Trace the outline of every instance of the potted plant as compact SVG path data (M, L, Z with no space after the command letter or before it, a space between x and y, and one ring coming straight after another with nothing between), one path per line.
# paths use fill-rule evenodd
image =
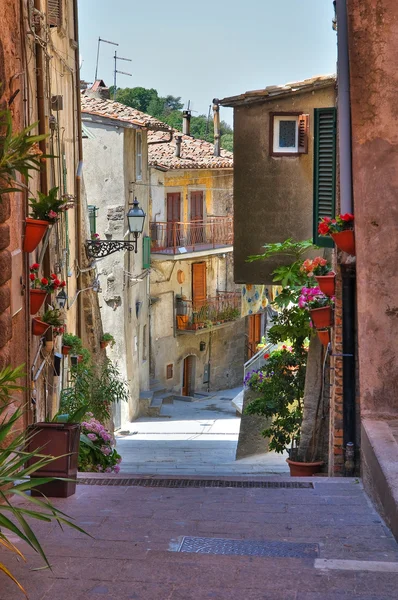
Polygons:
M82 343L81 339L77 336L73 334L69 333L64 333L62 341L62 354L67 355L71 352L77 354L82 348Z
M42 321L41 319L37 318L33 318L32 321L32 335L37 336L43 336L46 332L49 329L50 325Z
M330 330L327 328L323 328L325 329L319 329L317 330L317 334L323 346L328 346L329 343L331 338L330 337Z
M321 292L320 287L302 287L298 303L299 308L308 310L314 326L318 329L326 328L332 326L333 309L334 303L334 298L330 298Z
M32 334L36 336L41 336L45 334L49 327L60 328L64 327L64 322L60 310L56 309L48 309L41 318L32 318Z
M48 294L53 292L58 289L61 289L66 286L66 281L60 281L55 273L51 274L49 278L45 277L39 278L38 272L40 265L37 263L33 263L30 268L30 273L29 277L30 281L30 314L36 314L40 309L44 301Z
M105 349L108 345L112 345L110 346L113 347L115 343L115 340L113 336L109 333L104 333L100 341L100 345L101 349Z
M30 200L31 216L26 218L24 245L23 247L24 251L30 253L38 246L49 226L58 220L60 214L74 205L71 202L72 197L68 195L58 197L58 187L54 187L46 195L38 190L38 199L32 198Z
M330 236L339 248L347 253L355 256L355 240L353 224L354 226L354 215L349 213L337 215L335 219L333 219L326 217L322 218L318 226L318 233L323 236Z
M314 260L308 259L304 261L301 267L301 271L306 274L309 278L315 277L316 280L321 291L326 295L330 297L335 295L335 274L332 270L327 260L321 257L316 257Z

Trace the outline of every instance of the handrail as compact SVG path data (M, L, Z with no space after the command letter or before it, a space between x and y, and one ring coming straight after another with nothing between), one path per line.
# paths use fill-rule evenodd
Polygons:
M155 221L150 223L150 233L152 241L152 252L157 252L170 254L175 254L179 253L181 248L186 248L187 251L194 251L218 248L233 245L233 218L230 216L213 216L203 220L181 221Z

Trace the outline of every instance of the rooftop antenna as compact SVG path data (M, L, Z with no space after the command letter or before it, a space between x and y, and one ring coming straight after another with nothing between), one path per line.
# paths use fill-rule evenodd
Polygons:
M206 125L206 135L208 135L209 131L209 123L211 115L211 111L212 105L209 105L208 115Z
M97 52L96 65L95 76L94 81L96 81L97 80L98 70L99 57L100 47L101 42L117 46L119 45L118 43L114 43L114 42L103 39L99 37L98 40Z
M132 59L125 58L119 57L117 55L117 51L115 51L114 58L114 64L115 62L114 69L114 84L113 95L113 99L116 100L117 81L117 73L122 74L129 76L133 76L131 75L133 74L125 72L117 70L117 60L122 60L130 62L132 62Z

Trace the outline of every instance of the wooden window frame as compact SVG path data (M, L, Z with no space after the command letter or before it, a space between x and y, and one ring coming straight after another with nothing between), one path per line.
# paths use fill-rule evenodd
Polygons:
M166 365L166 380L168 380L173 379L174 375L174 364L172 363Z
M142 148L143 150L142 132L137 130L136 135L136 154L135 152L136 158L136 181L142 181L143 175L143 153ZM140 148L140 153L139 151Z
M308 154L309 123L309 115L302 111L298 112L292 111L286 111L282 112L270 112L269 133L269 145L270 143L269 152L270 156L279 157L287 157L296 158L303 154ZM274 123L275 117L291 117L298 119L297 128L297 151L291 152L280 152L274 150ZM300 118L305 124L304 139L303 134L300 130L301 129ZM303 139L302 143L300 145L300 139Z
M63 11L63 0L47 0L47 24L51 27L62 27ZM51 5L57 5L57 14L52 14Z

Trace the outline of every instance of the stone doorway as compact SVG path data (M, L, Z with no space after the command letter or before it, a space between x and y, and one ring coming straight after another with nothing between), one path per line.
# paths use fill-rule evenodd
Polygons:
M195 380L195 367L196 357L193 355L189 355L184 359L183 363L182 386L182 396L194 396Z

